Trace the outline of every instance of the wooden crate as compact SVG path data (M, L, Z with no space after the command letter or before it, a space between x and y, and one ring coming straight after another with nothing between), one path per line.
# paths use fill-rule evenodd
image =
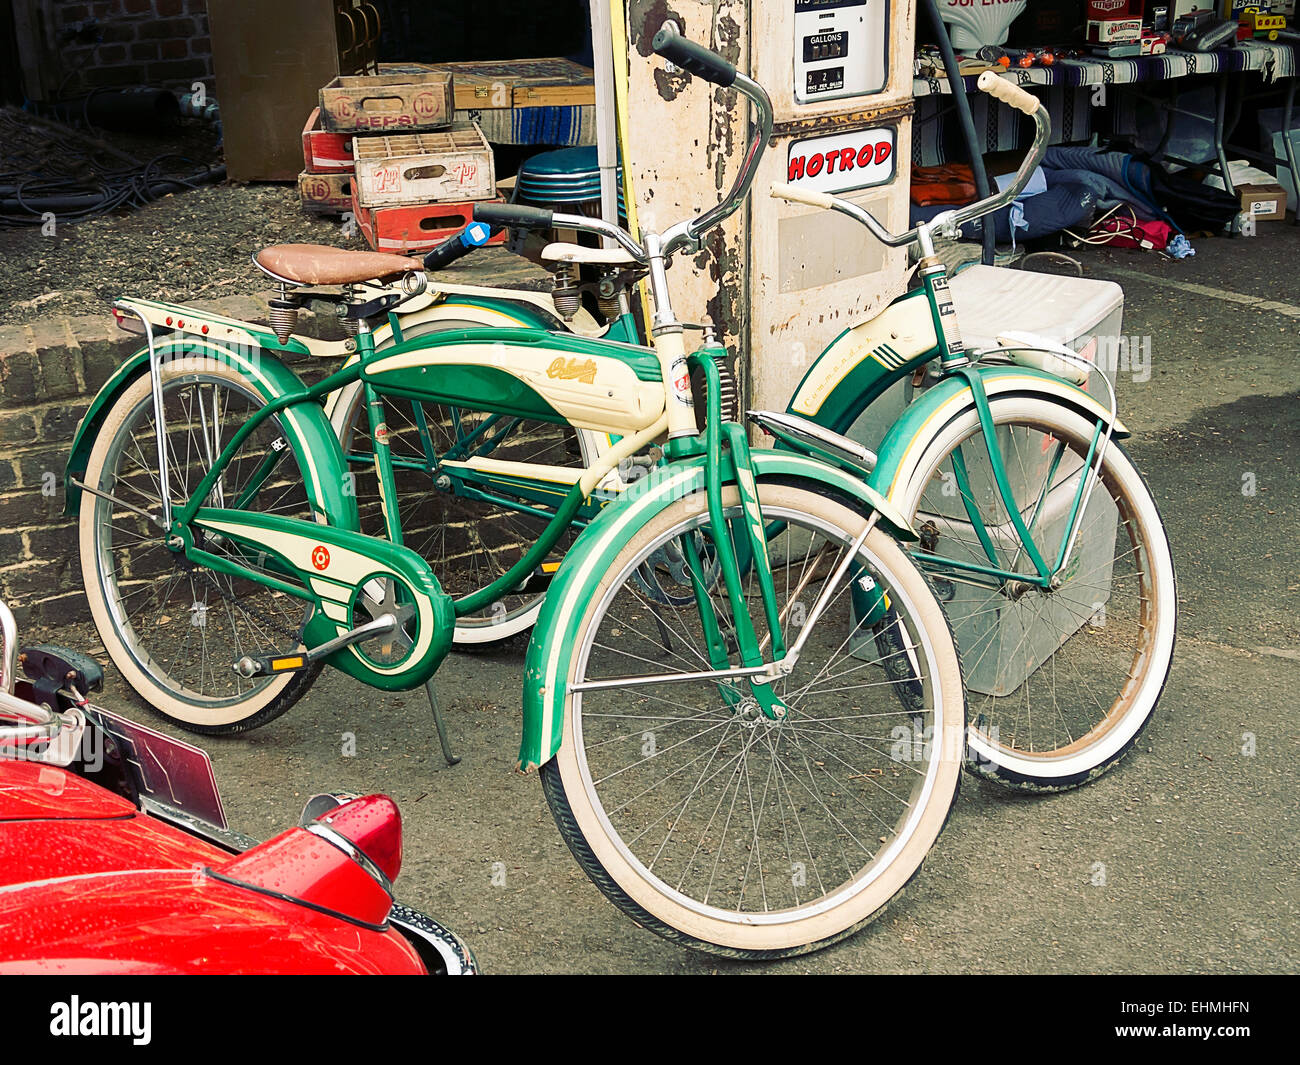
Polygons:
M352 210L356 221L368 243L377 251L404 254L423 253L464 229L473 219L473 210L476 202L403 205L373 208L361 205L356 199L356 189L354 185ZM509 232L504 229L488 240L488 245L504 244ZM505 202L501 197L495 197L493 202Z
M301 203L304 210L315 214L340 215L352 209L352 188L355 176L349 172L315 173L305 171L299 175L298 182Z
M302 132L302 141L305 171L312 174L345 172L352 173L354 160L351 135L324 130L320 123L320 108L316 107L311 113Z
M463 122L446 131L377 136L358 136L354 138L355 164L359 204L370 207L439 202L460 202L492 198L496 194L493 152L476 123Z
M454 79L456 109L461 110L476 110L546 106L595 106L595 90L592 70L570 60L559 58L538 58L518 60L478 61L429 65L429 70L448 75Z
M338 77L320 89L319 95L322 123L325 129L335 132L370 132L432 130L446 127L453 121L454 89L452 75L438 72L410 72L412 73Z

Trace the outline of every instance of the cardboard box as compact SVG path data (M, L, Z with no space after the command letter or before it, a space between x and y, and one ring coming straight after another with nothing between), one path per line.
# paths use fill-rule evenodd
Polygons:
M339 76L320 89L319 100L323 128L336 132L405 132L440 129L452 124L454 112L454 89L452 76L442 73L424 72L389 75Z
M358 136L354 139L356 175L359 205L370 207L438 202L460 202L487 199L495 195L494 153L477 124L471 121L456 124L451 130L386 136Z
M1281 220L1285 218L1287 206L1287 193L1278 183L1268 185L1243 185L1237 187L1242 211L1251 215L1256 221L1267 220Z
M302 132L302 144L305 170L310 173L325 173L352 172L354 163L352 135L323 130L320 120L320 109L318 105L311 113Z
M346 171L324 174L304 171L297 180L302 208L310 213L326 215L341 215L352 209L352 188L354 176Z
M473 220L473 209L476 202L405 205L371 208L358 203L354 184L351 209L365 239L377 251L411 255L428 251L449 237L459 232ZM488 240L488 245L504 244L509 230L503 229ZM496 196L492 202L504 202L503 198Z

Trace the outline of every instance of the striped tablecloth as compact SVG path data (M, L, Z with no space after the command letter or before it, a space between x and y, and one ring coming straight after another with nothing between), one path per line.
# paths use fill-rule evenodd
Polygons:
M487 140L494 144L519 145L552 145L566 147L588 146L596 144L596 119L594 106L544 106L477 110L458 110L455 115L457 121L471 119L478 122Z

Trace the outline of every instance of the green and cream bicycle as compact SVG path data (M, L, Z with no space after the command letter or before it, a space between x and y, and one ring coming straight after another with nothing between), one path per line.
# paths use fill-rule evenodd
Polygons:
M1070 348L1040 337L1010 334L989 352L965 351L945 268L932 254L934 238L1012 201L1043 156L1051 132L1046 112L1030 94L992 76L980 87L1034 118L1037 136L1014 181L1005 191L903 234L891 233L851 201L780 185L772 194L809 206L840 211L892 246L916 246L922 258L915 285L872 318L847 328L814 360L784 411L753 414L782 447L811 451L864 479L910 518L922 537L912 556L933 575L966 657L972 769L1016 789L1055 791L1085 783L1117 763L1132 747L1157 706L1172 662L1177 606L1173 564L1156 503L1119 442L1127 437L1106 372ZM406 539L459 594L470 594L513 565L544 528L567 486L619 439L617 424L517 417L391 396L384 411ZM586 249L563 243L543 252L557 265L554 303L535 293L452 287L407 327L411 332L493 325L572 332L636 346L639 329L620 294L639 264L623 249ZM491 647L531 630L541 611L549 582L568 541L562 538L524 586L456 619L457 647ZM360 381L331 397L329 411L356 478L363 519L382 532L381 499ZM889 391L911 386L913 398L874 454L845 438ZM574 282L575 265L600 272L590 296L610 306L604 331L580 306ZM564 223L543 212L492 213L482 217L543 230ZM614 494L648 468L633 455L601 485ZM725 409L735 410L737 388L724 358L717 358ZM581 359L547 366L558 375L583 371Z
M281 282L270 329L165 303L121 298L115 312L147 340L107 383L78 429L68 470L68 508L79 515L85 593L109 657L143 702L182 727L210 734L254 729L286 711L327 664L380 691L428 685L461 623L542 579L548 585L526 659L520 767L537 769L561 834L597 886L640 924L694 948L749 958L789 955L833 942L874 917L919 869L954 801L964 748L965 688L953 633L927 578L899 542L916 540L907 520L854 469L827 462L797 440L782 450L751 449L744 427L723 415L722 346L713 340L689 355L669 297L666 262L743 204L773 120L765 92L719 57L664 30L655 50L710 81L735 86L757 111L745 163L727 199L703 215L640 238L599 220L495 206L492 222L566 227L613 241L614 249L553 249L650 283L653 347L537 326L476 324L413 335L402 315L428 288L419 263L401 257L296 246L264 249L257 263ZM513 544L514 561L453 590L406 541L393 428L386 419L393 400L413 401L416 438L451 434L459 448L435 469L435 490L512 506L541 530ZM308 299L332 304L353 332L352 360L309 388L279 358L312 351L290 333L292 316ZM364 532L355 472L321 403L359 387L384 536ZM542 464L503 457L502 443L537 422L607 438L591 461ZM486 520L440 531L448 558L467 558L486 536L511 537ZM434 422L419 413L427 403L448 413Z

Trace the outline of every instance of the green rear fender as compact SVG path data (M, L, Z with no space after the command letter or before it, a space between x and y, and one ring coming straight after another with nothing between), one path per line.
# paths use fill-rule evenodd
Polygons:
M908 476L929 442L943 427L976 406L970 387L961 377L952 375L918 396L889 430L879 448L877 464L867 483L880 494L896 504L907 485ZM1085 391L1072 383L1034 368L1017 366L990 366L976 368L989 400L1014 393L1038 396L1071 408L1086 417L1110 421L1110 412ZM1114 439L1123 439L1132 434L1117 418L1114 423Z
M579 627L598 580L611 568L615 559L646 522L684 495L705 490L705 457L673 462L634 484L596 517L565 555L564 563L550 586L527 653L523 705L523 730L519 766L527 772L551 760L560 747L567 680L572 657L576 652ZM907 540L917 539L896 510L858 477L803 455L755 448L751 452L758 480L800 480L858 501L863 510L879 513L882 525Z
M360 528L355 498L346 491L345 465L340 446L320 405L306 401L284 410L278 417L291 446L304 465L313 507L332 527L355 530ZM304 385L294 373L279 360L259 350L246 350L188 336L158 342L157 349L168 360L212 358L233 366L265 400L270 401L288 393L304 391ZM101 389L77 427L65 473L65 515L76 515L82 492L71 481L83 479L92 449L109 410L139 376L148 372L148 351L147 346L122 363Z

